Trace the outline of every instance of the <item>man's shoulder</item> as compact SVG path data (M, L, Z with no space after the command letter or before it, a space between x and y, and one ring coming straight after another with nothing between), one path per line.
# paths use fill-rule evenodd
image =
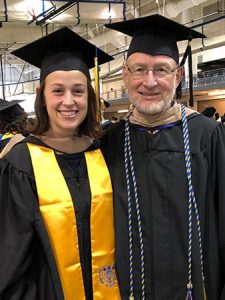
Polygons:
M194 141L198 144L199 143L202 145L202 149L207 148L208 145L213 141L219 141L225 142L225 126L221 123L209 118L208 118L201 114L198 114L194 116L190 116L188 119L188 127L190 135L192 141Z
M119 129L123 130L124 129L125 121L126 120L122 119L120 121L113 123L111 122L110 126L108 128L109 131L112 132L116 131L117 130L121 130Z
M188 117L188 124L194 128L195 128L198 130L204 130L209 129L207 130L214 131L219 125L220 127L220 122L218 122L201 114L202 113L194 113L189 116Z

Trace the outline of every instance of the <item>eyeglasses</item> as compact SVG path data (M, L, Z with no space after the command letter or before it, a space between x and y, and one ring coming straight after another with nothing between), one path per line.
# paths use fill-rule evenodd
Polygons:
M179 66L171 70L168 69L164 67L159 67L149 68L145 66L136 66L128 67L127 65L127 68L131 74L133 78L141 78L145 77L148 73L149 71L153 71L152 72L155 78L164 78L170 75L176 70L180 68Z

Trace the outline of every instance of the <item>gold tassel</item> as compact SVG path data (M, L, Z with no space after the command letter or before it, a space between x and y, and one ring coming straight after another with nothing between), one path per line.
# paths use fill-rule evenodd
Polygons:
M203 289L204 300L207 300L206 291L205 286L204 284Z
M97 48L95 49L96 51L94 61L95 65L94 70L94 85L96 97L97 104L98 110L98 112L97 118L100 122L101 120L101 112L100 95L99 78L99 70L98 57Z

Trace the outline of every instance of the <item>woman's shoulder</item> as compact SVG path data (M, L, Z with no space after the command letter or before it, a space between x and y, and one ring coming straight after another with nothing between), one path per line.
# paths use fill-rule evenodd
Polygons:
M30 154L27 145L30 142L37 143L36 139L32 137L27 137L22 140L13 146L10 150L5 156L0 159L2 164L6 164L13 169L17 170L17 171L26 173L30 175L33 175L33 171L32 166Z

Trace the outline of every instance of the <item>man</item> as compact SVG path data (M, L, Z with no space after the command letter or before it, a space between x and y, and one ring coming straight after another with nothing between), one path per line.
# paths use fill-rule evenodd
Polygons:
M179 104L175 100L176 89L181 81L183 74L183 68L179 66L179 55L176 43L179 40L202 37L199 33L173 21L158 15L146 17L107 25L105 26L133 36L128 52L122 75L130 100L134 107L127 119L114 124L107 132L103 140L105 153L110 167L114 191L117 272L122 298L126 300L180 300L189 299L200 300L204 299L211 300L225 299L225 186L224 182L225 172L225 129L223 125Z
M110 105L110 103L102 98L100 99L100 103L101 119L101 127L102 129L106 129L111 123L112 122L108 119L105 119L104 115L106 110Z

